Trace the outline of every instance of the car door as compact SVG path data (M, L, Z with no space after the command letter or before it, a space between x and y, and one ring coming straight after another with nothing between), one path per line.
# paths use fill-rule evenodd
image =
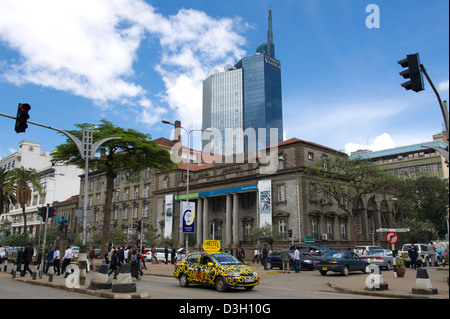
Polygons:
M199 283L198 270L200 254L199 253L195 253L191 255L186 259L187 264L187 268L186 273L188 277L190 282L195 283Z
M214 261L209 255L205 254L204 253L201 257L199 265L199 272L198 276L200 276L199 280L200 280L202 284L214 285L212 284L214 284L217 265Z

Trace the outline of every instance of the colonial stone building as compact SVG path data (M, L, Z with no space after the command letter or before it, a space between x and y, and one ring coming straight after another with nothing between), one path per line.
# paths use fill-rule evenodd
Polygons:
M263 194L261 189L262 185L269 189L271 195L269 204L271 213L270 221L284 237L286 242L290 243L292 239L288 238L288 230L292 230L294 242L305 242L305 237L313 237L316 244L321 244L335 248L347 248L353 246L354 240L349 217L339 204L330 197L324 197L315 192L302 173L305 167L313 162L330 155L347 156L342 153L324 146L294 138L278 144L272 159L276 161L276 171L271 174L261 174L262 163L258 157L252 164L251 159L243 163L236 162L207 164L190 167L189 192L189 201L195 203L195 233L189 235L188 242L190 246L200 246L204 239L220 239L225 247L251 246L255 244L250 238L250 230L263 224L262 206L268 203L261 201ZM186 199L186 165L180 165L177 169L168 174L157 173L153 192L154 212L152 218L160 233L177 237L180 246L184 246L186 234L181 231L180 212L180 203ZM373 244L376 230L389 224L393 201L385 196L374 195L359 204L355 219L361 243ZM166 209L168 202L171 214L166 217Z

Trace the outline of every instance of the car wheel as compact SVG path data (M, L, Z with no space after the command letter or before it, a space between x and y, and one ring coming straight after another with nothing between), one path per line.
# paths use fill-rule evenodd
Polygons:
M349 274L349 270L348 266L344 266L344 268L342 272L340 273L344 276L348 276Z
M222 292L226 291L226 286L225 281L223 277L218 277L215 282L215 286L216 290Z
M319 270L320 274L323 276L325 276L327 273L327 271L321 270Z
M272 269L273 267L273 266L269 261L268 263L267 261L266 266L268 269Z
M189 282L188 278L186 274L182 274L179 278L179 280L180 286L184 287L188 287L189 286Z
M388 262L386 268L387 271L390 271L391 269L391 264L392 263Z

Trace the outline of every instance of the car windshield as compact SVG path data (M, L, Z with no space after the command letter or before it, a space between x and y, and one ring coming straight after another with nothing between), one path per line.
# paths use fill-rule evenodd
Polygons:
M382 250L372 250L374 251L369 251L367 255L378 256L384 256L384 251Z
M342 252L330 252L326 254L323 256L326 258L342 258L344 257L344 253Z
M212 256L217 262L218 263L222 265L237 265L242 263L230 254L225 254L225 253L223 254L215 254Z

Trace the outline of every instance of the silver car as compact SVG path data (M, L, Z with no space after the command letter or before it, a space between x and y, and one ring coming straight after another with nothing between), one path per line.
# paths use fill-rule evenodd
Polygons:
M394 264L394 259L392 250L386 249L376 249L368 252L367 255L363 256L362 258L372 264L377 264L381 269L382 267L389 271Z

